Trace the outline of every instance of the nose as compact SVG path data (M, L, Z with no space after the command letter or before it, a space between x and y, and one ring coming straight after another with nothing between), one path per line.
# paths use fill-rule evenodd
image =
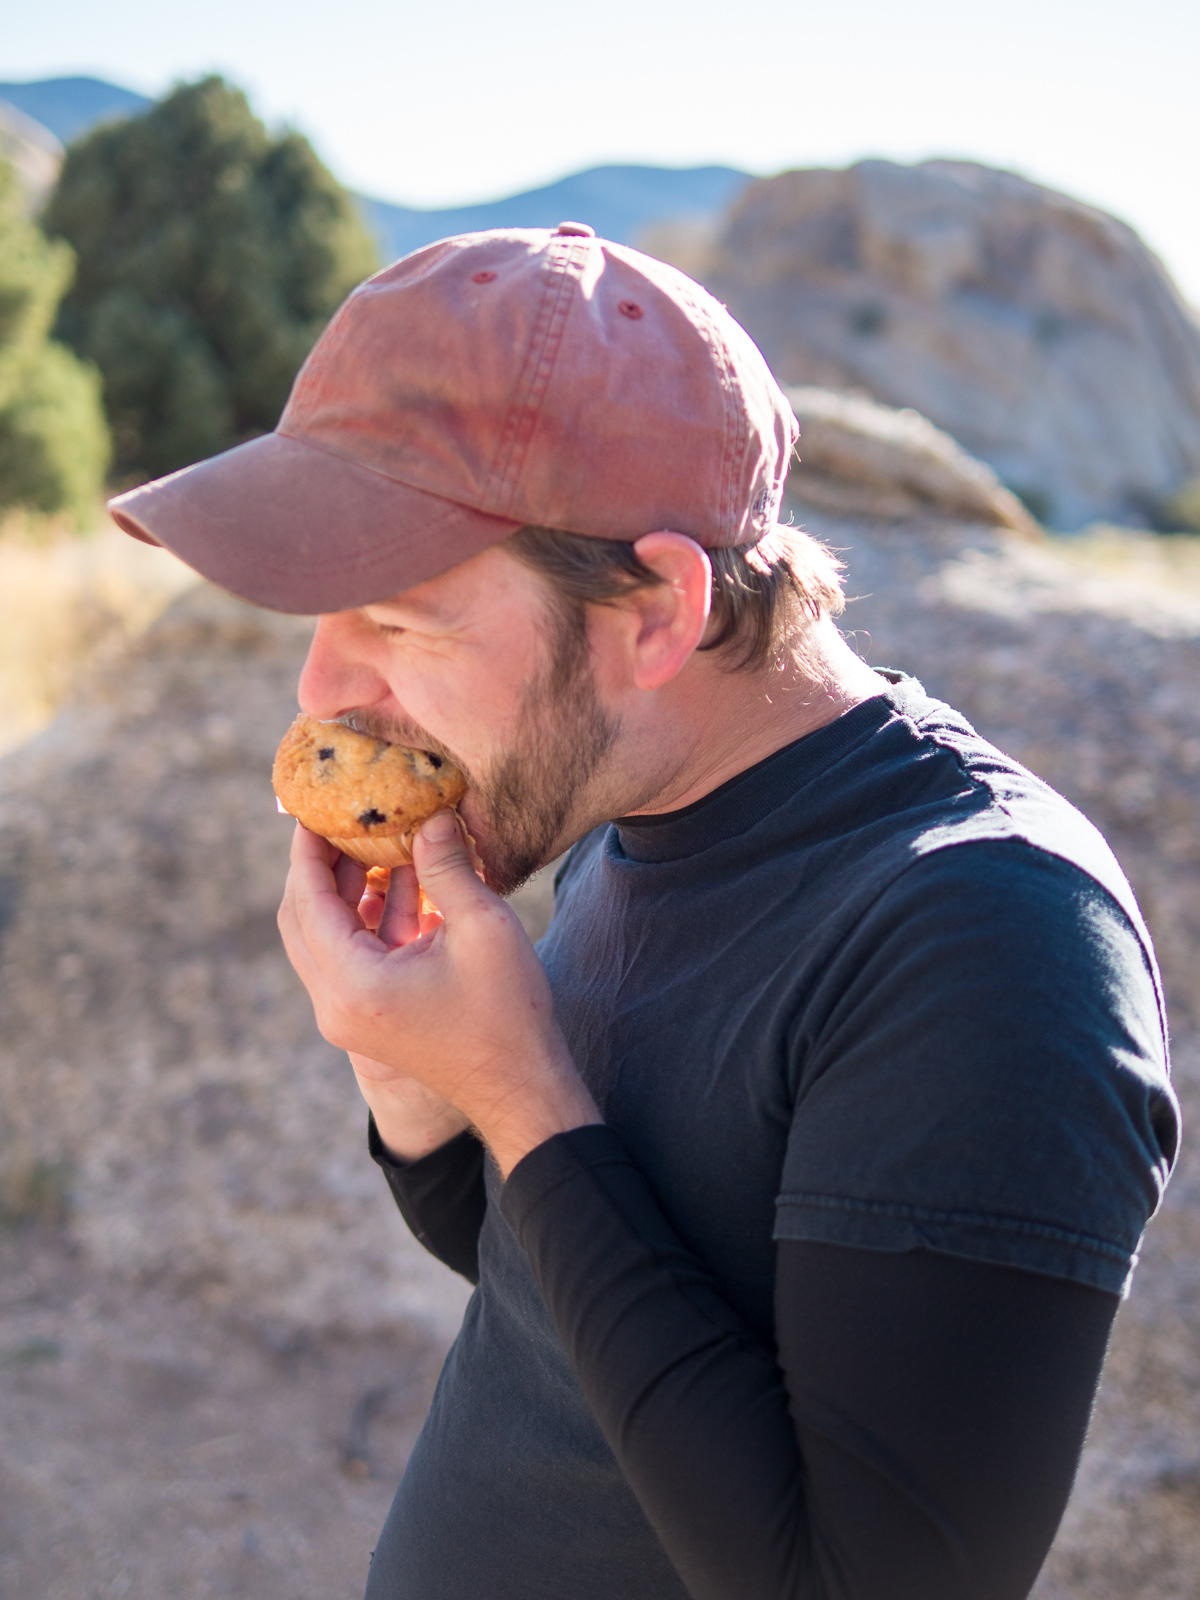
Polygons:
M298 684L298 700L303 711L323 720L332 720L350 710L367 707L389 695L389 684L372 662L369 641L354 611L322 615L319 619Z

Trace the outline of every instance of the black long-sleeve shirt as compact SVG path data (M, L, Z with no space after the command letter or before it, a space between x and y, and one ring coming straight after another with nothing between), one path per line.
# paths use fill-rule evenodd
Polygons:
M501 1207L529 1255L558 1332L604 1434L693 1600L1013 1600L1027 1594L1053 1537L1073 1479L1118 1297L1036 1273L919 1251L894 1254L784 1240L777 1250L776 1349L762 1342L733 1314L715 1282L667 1224L647 1182L610 1128L590 1127L548 1141L519 1164L505 1188ZM476 1281L478 1232L485 1204L482 1146L468 1133L415 1164L390 1162L372 1128L370 1145L415 1236L451 1268ZM369 1592L390 1593L382 1564Z
M607 1123L548 1140L502 1182L469 1135L390 1178L417 1236L479 1283L374 1557L371 1600L902 1600L1016 1600L1028 1590L1066 1497L1113 1310L1173 1156L1176 1127L1152 951L1127 885L1100 838L1071 808L906 680L671 817L625 819L577 845L560 880L554 924L539 948L571 1052Z

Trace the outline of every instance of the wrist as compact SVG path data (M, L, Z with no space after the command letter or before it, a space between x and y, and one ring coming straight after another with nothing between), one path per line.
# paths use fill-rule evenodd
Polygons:
M602 1124L603 1118L582 1081L576 1078L574 1082L563 1083L501 1113L476 1119L475 1126L491 1153L505 1180L517 1164L534 1149L556 1135L584 1126Z
M410 1078L388 1083L359 1076L359 1087L371 1112L379 1139L387 1154L401 1161L419 1160L470 1127L469 1119L453 1105Z

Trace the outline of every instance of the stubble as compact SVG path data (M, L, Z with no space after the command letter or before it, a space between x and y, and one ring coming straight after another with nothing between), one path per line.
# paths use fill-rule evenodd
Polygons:
M487 832L483 858L488 884L501 896L513 893L566 842L563 834L584 790L599 769L619 734L619 719L608 714L600 700L591 668L583 607L555 609L547 616L548 660L539 675L522 690L513 741L485 767L472 769L457 753L411 721L383 717L367 708L348 713L339 720L369 736L430 751L454 762L464 772L476 806L484 812Z

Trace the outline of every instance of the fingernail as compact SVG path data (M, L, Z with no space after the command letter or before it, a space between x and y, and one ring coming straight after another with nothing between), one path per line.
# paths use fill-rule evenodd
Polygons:
M436 813L425 821L421 827L422 836L430 843L448 842L458 830L453 814L446 809Z

